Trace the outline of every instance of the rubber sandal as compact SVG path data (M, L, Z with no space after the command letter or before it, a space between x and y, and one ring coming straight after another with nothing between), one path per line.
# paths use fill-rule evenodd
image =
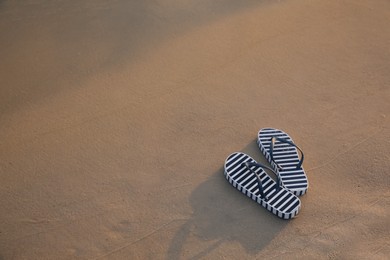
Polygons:
M299 198L282 186L279 179L275 182L264 170L264 168L270 170L276 174L273 169L258 163L248 155L238 152L228 155L224 165L224 174L227 180L236 188L243 193L274 214L283 219L290 219L296 216L300 210L301 204Z
M283 186L299 197L300 196L306 193L308 189L308 181L302 165L304 157L302 150L296 145L294 143L291 137L286 133L281 130L270 128L264 128L259 131L257 141L259 148L273 168L277 172ZM299 157L298 151L301 153Z

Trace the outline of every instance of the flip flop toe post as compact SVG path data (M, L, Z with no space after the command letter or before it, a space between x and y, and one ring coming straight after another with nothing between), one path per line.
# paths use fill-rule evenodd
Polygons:
M299 198L289 191L280 185L280 181L275 181L266 173L264 169L274 170L258 163L248 155L238 152L232 154L226 159L224 167L224 174L227 180L237 189L277 216L283 219L290 219L295 217L299 212L301 205Z

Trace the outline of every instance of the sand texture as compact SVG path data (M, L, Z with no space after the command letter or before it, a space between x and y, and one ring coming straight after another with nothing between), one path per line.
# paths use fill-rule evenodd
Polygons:
M390 2L386 0L259 0L184 0L79 0L0 0L0 259L317 259L390 259L390 182ZM245 152L260 162L266 162L256 144L257 131L264 127L275 127L288 132L305 153L304 166L311 184L308 193L301 198L302 208L297 218L287 221L279 219L233 188L223 177L223 163L228 155L237 151Z

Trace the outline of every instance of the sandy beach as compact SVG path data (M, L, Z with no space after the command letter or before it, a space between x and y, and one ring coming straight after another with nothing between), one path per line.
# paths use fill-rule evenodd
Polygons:
M390 123L390 2L385 0L337 0L324 1L285 0L153 1L99 0L65 1L28 0L24 1L0 0L0 259L347 259L390 259ZM256 145L257 132L264 127L274 127L288 132L305 153L304 167L310 184L308 193L301 197L302 207L297 217L287 221L278 218L238 191L223 176L223 163L232 152L245 152L261 163L267 162Z

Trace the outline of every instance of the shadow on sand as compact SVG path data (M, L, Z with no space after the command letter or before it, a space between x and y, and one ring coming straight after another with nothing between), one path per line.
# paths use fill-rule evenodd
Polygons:
M21 78L28 78L20 83L11 79L16 86L18 91L2 92L4 102L0 102L0 113L13 112L17 108L49 97L60 92L79 87L83 81L100 74L118 72L129 64L136 63L165 42L206 24L210 24L225 17L255 6L273 2L268 0L257 1L253 0L237 1L232 0L212 1L197 1L193 0L183 1L150 1L145 0L127 1L123 0L110 2L100 0L90 1L78 1L74 2L62 0L57 1L53 4L48 4L42 0L17 2L7 7L5 0L0 0L0 23L5 23L4 28L14 27L17 29L2 31L1 38L13 40L5 45L0 44L0 55L14 50L5 49L5 47L22 45L27 54L23 56L23 64L33 64L23 69L16 70L11 72ZM8 64L15 60L12 55L9 59L0 59L7 68L13 68ZM31 70L38 57L40 61L38 66ZM34 53L40 53L37 57Z
M168 252L167 259L179 259L183 257L183 253L186 248L186 244L193 240L202 241L207 244L204 249L194 252L190 252L190 259L197 259L206 256L225 242L234 241L238 242L248 253L254 255L261 251L289 222L276 217L249 198L237 190L227 182L223 174L223 166L209 178L209 179L198 186L192 193L189 200L193 210L193 214L190 219L179 228L170 244ZM258 149L255 142L250 144L242 151L251 154L255 154L248 151Z

